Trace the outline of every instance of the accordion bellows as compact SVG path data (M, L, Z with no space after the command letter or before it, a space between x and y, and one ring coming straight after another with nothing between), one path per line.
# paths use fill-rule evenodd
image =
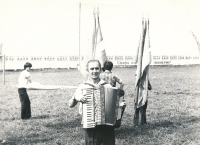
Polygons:
M95 88L91 86L92 87L84 88L82 91L83 95L86 96L87 100L87 103L83 103L83 128L95 128L96 125L107 125L114 126L116 122L118 115L119 106L119 102L118 89L114 87L102 86L98 89Z

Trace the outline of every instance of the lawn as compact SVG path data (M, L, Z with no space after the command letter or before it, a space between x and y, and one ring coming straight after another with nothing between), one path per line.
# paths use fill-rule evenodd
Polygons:
M117 74L122 79L125 84L125 97L127 105L123 118L122 126L116 130L116 145L146 144L150 145L159 144L171 144L173 145L182 144L186 145L191 144L195 145L200 143L200 65L196 65L192 66L150 66L150 79L153 89L149 93L147 113L147 121L149 123L145 126L133 126L133 102L135 77L134 76L136 68L114 68L113 72ZM3 144L24 145L32 144L37 145L80 145L84 143L84 132L80 125L81 117L78 113L78 107L72 108L68 108L68 101L76 89L50 90L33 90L28 92L31 102L32 118L28 120L20 120L20 102L16 86L20 71L6 71L6 85L0 84L0 142L6 142ZM63 69L47 69L43 70L34 70L31 73L32 80L45 84L52 85L62 85L77 86L84 81L83 80L80 73L75 69L71 70ZM2 78L1 76L0 81L2 83Z

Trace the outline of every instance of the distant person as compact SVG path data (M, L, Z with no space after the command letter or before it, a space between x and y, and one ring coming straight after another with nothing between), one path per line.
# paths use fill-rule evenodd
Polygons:
M113 63L111 61L107 61L104 63L104 67L105 71L100 74L100 78L105 81L113 87L117 87L116 86L117 81L119 83L122 88L123 85L122 80L118 77L116 77L118 76L112 73Z
M21 119L29 119L31 116L31 109L29 97L27 93L27 92L26 88L27 84L32 82L30 76L30 72L29 72L32 66L32 64L28 62L24 64L24 69L20 74L18 80L18 91L20 99L21 105Z

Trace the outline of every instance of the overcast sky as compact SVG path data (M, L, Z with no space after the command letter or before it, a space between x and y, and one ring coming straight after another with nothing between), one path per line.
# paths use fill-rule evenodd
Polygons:
M99 44L99 47L105 48L108 55L133 55L135 49L138 47L139 39L141 32L141 20L143 15L149 14L150 24L150 36L152 52L155 56L156 54L177 55L197 55L198 53L197 45L191 33L192 30L199 40L200 42L200 13L199 8L200 4L200 0L151 0L147 1L137 0L96 0L95 2L91 0L87 0L81 2L80 29L80 43L81 53L92 45L93 17L93 11L94 7L99 7L100 13L100 21L103 37L104 40ZM80 1L74 0L0 0L0 43L2 43L5 55L79 55L79 5Z

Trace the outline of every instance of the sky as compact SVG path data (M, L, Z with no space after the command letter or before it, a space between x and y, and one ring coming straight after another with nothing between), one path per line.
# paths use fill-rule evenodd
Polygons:
M93 10L98 7L100 11L100 23L103 37L103 41L99 43L97 47L105 48L107 55L134 55L135 49L137 49L141 32L141 21L143 16L149 16L150 24L150 40L152 52L153 55L195 55L199 54L197 45L191 33L191 31L195 34L200 42L200 14L199 10L200 0L114 0L95 0L97 1L87 0L82 1L74 0L0 0L0 44L3 44L3 52L7 55L61 55L79 55L79 48L82 55L87 49L92 46L93 18ZM80 21L80 30L79 27L79 19Z

